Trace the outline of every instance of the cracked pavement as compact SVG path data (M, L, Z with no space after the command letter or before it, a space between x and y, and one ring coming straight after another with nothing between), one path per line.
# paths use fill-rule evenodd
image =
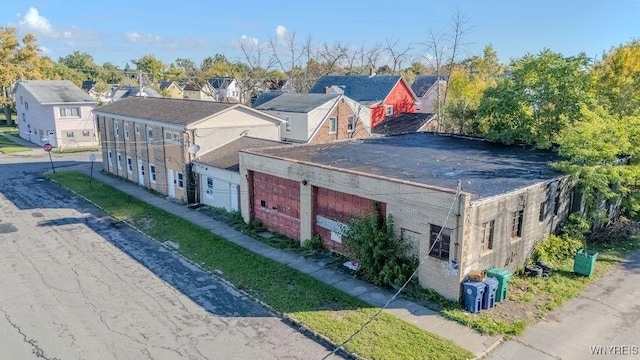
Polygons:
M287 325L260 305L143 235L123 224L113 223L110 218L91 205L50 183L39 178L37 174L51 167L44 157L15 157L0 155L0 358L13 359L312 359L323 358L330 350ZM67 154L65 164L70 165L88 158L88 154Z

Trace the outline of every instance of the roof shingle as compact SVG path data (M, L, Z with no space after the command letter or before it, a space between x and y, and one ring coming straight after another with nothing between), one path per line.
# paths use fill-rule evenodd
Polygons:
M327 75L320 78L309 92L314 93L321 94L325 92L325 88L330 88L333 86L337 86L341 88L346 96L358 102L367 103L373 103L383 101L389 94L400 80L402 76L383 76L375 75L371 76L365 75Z

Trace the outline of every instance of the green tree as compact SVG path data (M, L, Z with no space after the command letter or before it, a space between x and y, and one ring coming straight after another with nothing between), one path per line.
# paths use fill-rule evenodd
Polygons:
M145 75L154 85L164 78L167 67L164 63L151 54L148 54L136 60L131 60L136 66L138 71L142 71Z
M609 110L612 114L629 115L640 115L640 39L635 39L623 45L612 48L609 52L604 55L602 60L595 64L594 71L596 78L596 90L599 102Z
M476 130L491 140L506 143L522 142L541 148L549 148L555 144L557 134L568 126L574 124L580 117L580 104L592 103L592 79L589 59L583 54L573 57L566 57L548 50L544 50L538 55L528 55L511 63L509 77L498 82L496 86L486 89L478 107L478 122L475 126Z
M88 53L84 52L74 51L73 53L69 54L64 57L59 57L58 63L63 65L70 69L72 69L84 75L84 80L89 79L96 79L100 73L100 66L94 63L93 56Z

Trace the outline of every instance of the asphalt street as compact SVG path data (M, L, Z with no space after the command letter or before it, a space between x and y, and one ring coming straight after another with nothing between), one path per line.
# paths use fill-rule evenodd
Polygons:
M10 156L0 155L0 359L320 359L330 351L321 344L290 327L263 307L159 244L125 225L115 222L90 204L40 177L39 173L51 168L47 156ZM66 166L86 161L88 154L68 154L57 166Z

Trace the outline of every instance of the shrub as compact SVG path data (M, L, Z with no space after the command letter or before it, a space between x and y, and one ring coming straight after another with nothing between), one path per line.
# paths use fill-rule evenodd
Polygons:
M358 260L359 266L356 274L364 280L376 285L393 287L402 286L418 266L418 258L409 254L410 245L395 233L393 219L390 215L386 222L379 220L377 216L371 214L359 219L353 219L350 223L350 228L346 230L343 238L347 252Z
M591 224L585 217L578 213L573 213L569 215L566 223L562 227L560 230L560 234L563 238L566 237L575 239L584 242L586 239L586 235L590 232L591 228Z
M310 239L305 240L301 243L304 248L316 251L320 251L324 249L324 246L321 238L319 235L315 235Z
M579 240L566 236L549 235L549 236L539 243L534 248L534 259L540 261L545 261L553 263L558 263L558 262L574 256L577 251L583 247L583 242Z

